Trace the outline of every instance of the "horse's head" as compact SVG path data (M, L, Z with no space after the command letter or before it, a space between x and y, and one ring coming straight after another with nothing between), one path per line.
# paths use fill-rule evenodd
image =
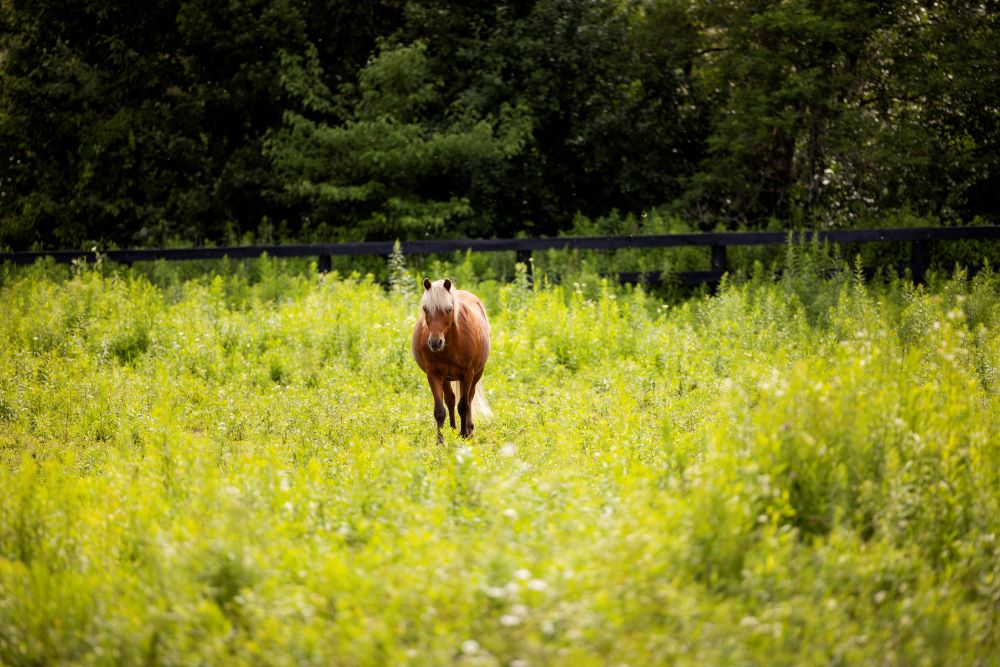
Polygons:
M455 297L452 291L452 283L447 279L432 282L425 278L423 282L425 292L421 300L422 316L428 332L427 346L434 352L439 352L444 349L446 337L455 320Z

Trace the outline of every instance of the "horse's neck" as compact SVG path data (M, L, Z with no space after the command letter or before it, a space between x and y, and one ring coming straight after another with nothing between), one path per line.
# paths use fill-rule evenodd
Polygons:
M457 326L452 327L453 331L457 329L463 309L465 308L465 304L459 293L455 292L453 300L453 324Z
M460 295L456 295L454 301L454 325L452 331L460 331L464 335L470 335L474 337L481 337L485 331L485 336L489 338L489 321L486 315L485 309L473 293L464 292ZM461 329L463 324L465 328Z

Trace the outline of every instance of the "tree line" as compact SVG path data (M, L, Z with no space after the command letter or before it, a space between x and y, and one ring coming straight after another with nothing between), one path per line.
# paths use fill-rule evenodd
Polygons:
M997 2L895 0L890 2L803 0L510 0L479 2L380 0L184 0L0 0L0 246L17 249L79 246L88 242L124 246L238 241L244 239L349 240L560 233L581 216L638 215L653 209L679 216L696 229L871 225L902 212L951 224L1000 218L1000 10Z

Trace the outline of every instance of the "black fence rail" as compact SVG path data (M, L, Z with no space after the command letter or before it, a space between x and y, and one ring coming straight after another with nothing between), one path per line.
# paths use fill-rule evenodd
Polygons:
M549 250L603 250L657 248L708 247L710 252L710 270L671 274L683 285L717 283L728 269L727 248L735 246L769 246L805 242L845 244L883 242L905 242L910 244L909 268L915 281L923 281L929 262L931 242L967 240L1000 240L1000 225L940 228L895 228L856 230L828 230L785 232L732 232L621 236L556 237L550 238L430 240L400 241L400 248L404 255L446 254L456 252L516 252L517 261L525 263L530 274L532 252ZM125 264L159 260L172 261L258 258L266 254L272 257L316 257L318 271L330 271L332 257L353 256L389 256L394 250L394 242L358 242L351 243L270 245L107 250L99 253L103 259ZM0 253L0 262L30 264L47 256L64 264L79 260L91 262L98 260L98 252L81 250L62 251L12 252ZM663 274L620 273L620 282L660 281Z

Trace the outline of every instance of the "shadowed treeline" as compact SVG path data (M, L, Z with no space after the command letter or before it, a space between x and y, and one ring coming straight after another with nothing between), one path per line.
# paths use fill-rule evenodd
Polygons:
M717 2L703 0L486 2L482 3L316 0L259 0L223 4L197 0L160 0L135 6L106 0L11 0L0 14L0 245L9 249L221 243L550 235L573 228L574 221L655 211L680 217L691 230L878 226L890 215L915 215L928 224L997 220L1000 23L994 2Z

